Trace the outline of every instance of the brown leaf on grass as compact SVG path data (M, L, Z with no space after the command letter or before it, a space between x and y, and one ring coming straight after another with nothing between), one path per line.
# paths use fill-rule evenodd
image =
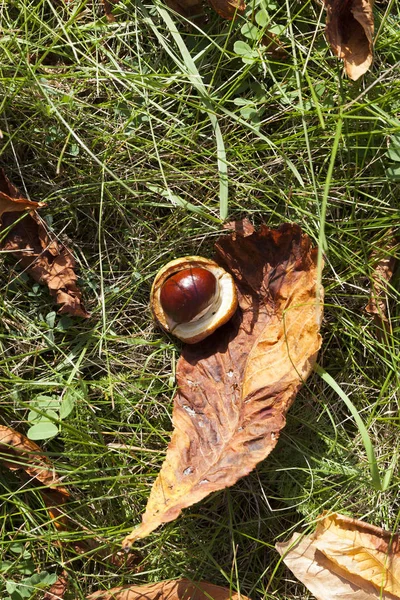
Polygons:
M277 35L272 32L266 31L263 36L261 41L267 52L269 54L275 59L279 60L283 60L287 58L288 54L283 43L282 43Z
M65 571L63 571L62 575L60 575L55 583L51 586L49 590L46 591L43 597L43 600L58 600L63 599L68 587L68 573Z
M246 6L244 0L209 0L212 7L222 18L230 20L234 18L236 14L241 13L245 10Z
M344 61L345 70L350 79L356 80L368 70L373 60L373 35L374 31L373 0L324 0L327 12L326 36L334 53Z
M63 508L70 496L68 491L63 487L51 461L46 457L39 446L22 434L8 427L0 425L0 462L7 468L13 471L21 471L40 487L40 491L50 516L56 528L60 530L76 529L76 524L72 522L64 512ZM118 567L134 567L143 559L138 552L128 556L118 550L112 550L100 540L89 537L85 540L80 540L71 543L77 553L88 554L99 557ZM61 577L58 582L61 584Z
M174 11L188 19L201 15L204 13L202 0L165 0L165 3ZM208 0L213 9L223 18L231 20L235 17L236 13L242 13L246 6L244 0Z
M240 308L230 322L198 344L185 346L177 367L178 392L174 401L173 417L174 429L164 464L151 492L142 524L124 540L123 547L129 547L136 539L144 537L160 525L177 518L182 509L199 501L212 492L232 485L240 478L248 474L276 445L280 430L285 426L285 416L298 391L312 370L321 341L319 330L322 310L317 301L317 250L312 248L310 240L296 225L286 224L275 230L262 225L258 232L249 233L247 224L243 226L244 236L236 223L236 231L219 239L216 245L217 261L232 274L237 285Z
M201 15L204 11L203 10L203 5L201 0L165 0L165 2L169 8L188 19Z
M283 558L284 562L298 579L305 585L318 600L341 600L345 598L351 600L391 600L400 598L400 541L399 536L363 522L334 513L321 519L314 534L303 538L296 532L288 542L276 544L276 548Z
M180 579L173 581L166 581L153 584L137 586L128 586L115 588L105 591L98 591L87 596L87 600L249 600L248 598L229 589L225 588L206 582L192 582L186 579Z
M31 201L23 197L19 192L15 186L13 186L4 173L3 169L0 169L0 228L2 223L2 217L4 213L13 212L22 212L26 210L31 210L40 208L44 206L44 203Z
M111 22L115 22L115 17L112 12L113 6L118 3L119 0L102 0L103 2L104 12L108 21Z
M20 220L20 212L27 209L40 208L43 204L26 200L7 178L2 168L0 174L0 250L9 251L18 259L19 265L31 275L35 281L48 286L50 293L61 306L58 312L62 314L68 314L85 318L90 317L82 303L82 295L76 283L77 279L75 272L75 260L70 251L50 234L36 212L32 210L24 218ZM11 229L1 239L1 232L7 229Z
M396 266L397 260L395 253L399 245L391 230L386 238L385 244L375 250L372 254L373 273L371 277L372 281L372 286L370 300L365 308L366 312L373 315L379 338L384 328L389 334L391 329L388 317L387 305L388 301L387 297L388 287Z
M51 517L54 520L56 527L61 528L65 526L66 520L62 513L62 505L67 501L69 494L65 487L62 486L59 478L52 464L43 453L39 446L22 434L8 427L0 425L0 460L4 466L13 471L22 471L34 482L49 489L44 490L40 490Z

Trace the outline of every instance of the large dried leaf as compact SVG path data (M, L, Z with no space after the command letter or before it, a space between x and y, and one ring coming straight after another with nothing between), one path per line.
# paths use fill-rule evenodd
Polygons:
M285 415L301 386L311 371L321 342L319 332L322 305L317 304L316 250L312 248L309 238L295 225L286 224L275 230L263 227L257 232L249 233L248 226L220 239L216 245L218 262L231 272L237 284L240 308L230 322L199 344L185 347L177 366L178 391L174 403L173 416L174 430L165 461L151 492L141 526L123 541L127 548L137 539L147 535L161 524L175 519L183 508L190 506L212 492L234 484L238 479L248 474L276 445L280 430L285 426Z
M373 60L373 35L374 31L373 0L325 0L327 15L326 35L333 51L339 58L343 59L346 73L352 80L356 80L368 70Z
M399 245L393 234L393 231L390 231L384 243L373 252L372 257L373 267L371 297L365 309L367 313L373 314L379 337L381 337L382 330L385 328L390 333L390 324L387 316L388 312L387 306L388 302L387 295L388 289L388 285L393 275L397 263L396 252Z
M94 592L87 597L87 600L249 600L248 598L231 590L205 582L192 582L186 579L161 582L153 584L138 586L130 586L115 588L105 591Z
M367 523L346 517L335 513L324 518L320 521L314 534L302 539L300 534L294 534L289 542L277 544L276 548L283 557L285 563L299 580L309 589L318 600L340 600L344 598L354 600L387 600L400 597L400 544L399 537Z
M29 208L40 208L43 204L29 201L24 198L6 176L3 170L0 170L0 249L11 252L19 260L19 265L31 275L37 282L47 285L51 294L61 306L59 314L69 314L85 318L89 316L82 303L80 291L76 283L75 260L71 252L48 232L43 222L33 210L22 219L20 219L20 212ZM5 230L9 227L9 231L2 240L1 231Z

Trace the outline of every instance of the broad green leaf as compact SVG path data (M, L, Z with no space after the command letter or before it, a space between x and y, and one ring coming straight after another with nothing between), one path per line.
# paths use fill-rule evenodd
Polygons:
M399 181L400 179L400 166L395 166L397 167L388 167L390 168L386 169L386 172L388 179L393 179L391 180Z
M77 400L83 397L83 393L80 389L73 388L67 389L63 396L60 409L60 418L64 419L70 415L74 408Z
M280 36L285 30L285 26L281 25L274 25L269 28L269 32L277 36Z
M398 145L391 144L386 154L392 160L398 162L400 162L400 145L396 146Z
M260 27L266 27L270 21L270 18L267 11L265 10L261 10L256 13L255 18L255 19L257 23Z
M252 50L251 48L246 42L239 40L234 43L234 52L239 55L243 56L250 55L252 54Z
M249 39L253 40L254 41L258 40L260 36L260 32L258 28L256 26L249 22L247 22L242 26L241 31L242 35Z
M56 317L56 312L54 311L50 312L46 315L46 322L47 324L51 329L54 328L55 321Z
M57 580L57 575L54 573L48 573L47 571L43 571L39 573L36 573L29 578L29 583L32 585L41 587L48 586L54 584ZM24 580L28 582L28 579Z
M244 98L238 97L233 100L233 101L236 106L248 106L249 104L249 100Z
M243 117L243 118L253 120L258 116L257 110L253 107L251 106L248 106L241 108L240 113Z
M42 440L51 438L58 434L58 427L53 423L49 421L45 420L41 420L41 421L37 423L30 427L27 433L27 437L31 440Z

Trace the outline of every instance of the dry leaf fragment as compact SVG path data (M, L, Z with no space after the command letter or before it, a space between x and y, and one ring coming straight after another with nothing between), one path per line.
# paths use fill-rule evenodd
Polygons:
M374 31L373 0L325 0L327 14L326 35L333 51L339 58L343 59L346 73L352 80L356 80L368 70L373 60L373 35Z
M201 15L204 11L203 10L203 5L201 0L164 0L167 6L179 14L188 19Z
M62 575L59 576L57 580L43 596L43 600L58 600L63 599L68 587L68 573L65 571L63 571Z
M390 324L387 315L387 297L388 285L393 275L396 266L397 260L395 253L398 247L398 243L394 236L392 231L389 231L389 238L384 247L380 247L374 251L371 258L373 262L372 286L370 299L365 309L367 313L373 314L378 333L385 329L390 333Z
M50 234L46 229L44 223L33 209L39 208L45 204L27 201L9 180L1 168L0 173L0 235L2 230L10 229L3 239L0 238L0 249L11 252L19 261L20 266L30 274L37 282L47 285L51 294L61 306L58 313L89 318L88 314L82 303L82 295L76 283L75 260L70 251ZM32 210L20 221L20 212L27 209Z
M341 600L345 598L350 600L392 600L400 597L400 543L399 536L363 522L334 513L323 518L318 524L315 533L303 539L300 534L295 533L289 542L276 544L277 549L286 564L294 574L311 592L319 600Z
M237 285L240 308L231 321L200 343L185 347L177 366L178 392L174 401L173 417L174 429L164 464L151 492L142 524L123 541L124 547L129 547L137 539L147 535L161 524L176 519L183 508L190 506L213 492L234 484L238 479L248 474L276 445L280 430L285 426L285 416L298 391L311 371L321 342L319 331L322 310L317 301L317 275L316 266L317 250L312 248L310 240L296 225L286 224L275 230L263 226L258 232L248 234L248 225L243 226L245 235L235 232L217 241L217 262L232 274Z
M87 600L250 600L242 595L225 588L206 582L192 582L186 579L180 579L173 581L166 581L153 584L137 586L128 586L115 588L105 591L98 591L91 594L87 597Z
M67 501L69 494L65 487L62 486L59 478L52 464L43 453L39 446L22 434L8 427L0 425L0 459L4 466L13 471L22 470L33 480L42 485L47 487L47 490L40 490L50 515L56 527L63 528L66 523L66 518L63 514L60 508Z
M22 434L8 427L0 425L0 458L4 465L11 470L24 470L32 479L36 479L39 483L50 488L55 489L63 495L68 496L67 490L62 486L59 478L52 464L43 453L39 446Z
M246 6L244 0L209 0L212 7L222 18L230 20L234 18L237 13L241 13L245 10Z

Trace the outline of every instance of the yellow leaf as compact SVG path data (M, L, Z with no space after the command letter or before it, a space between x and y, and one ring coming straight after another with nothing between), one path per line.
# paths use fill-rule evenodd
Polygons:
M289 542L277 544L276 548L282 556L285 563L299 580L320 600L392 600L400 598L400 543L399 536L363 522L334 513L323 518L318 524L315 533L308 537L301 538L300 534L295 534Z

